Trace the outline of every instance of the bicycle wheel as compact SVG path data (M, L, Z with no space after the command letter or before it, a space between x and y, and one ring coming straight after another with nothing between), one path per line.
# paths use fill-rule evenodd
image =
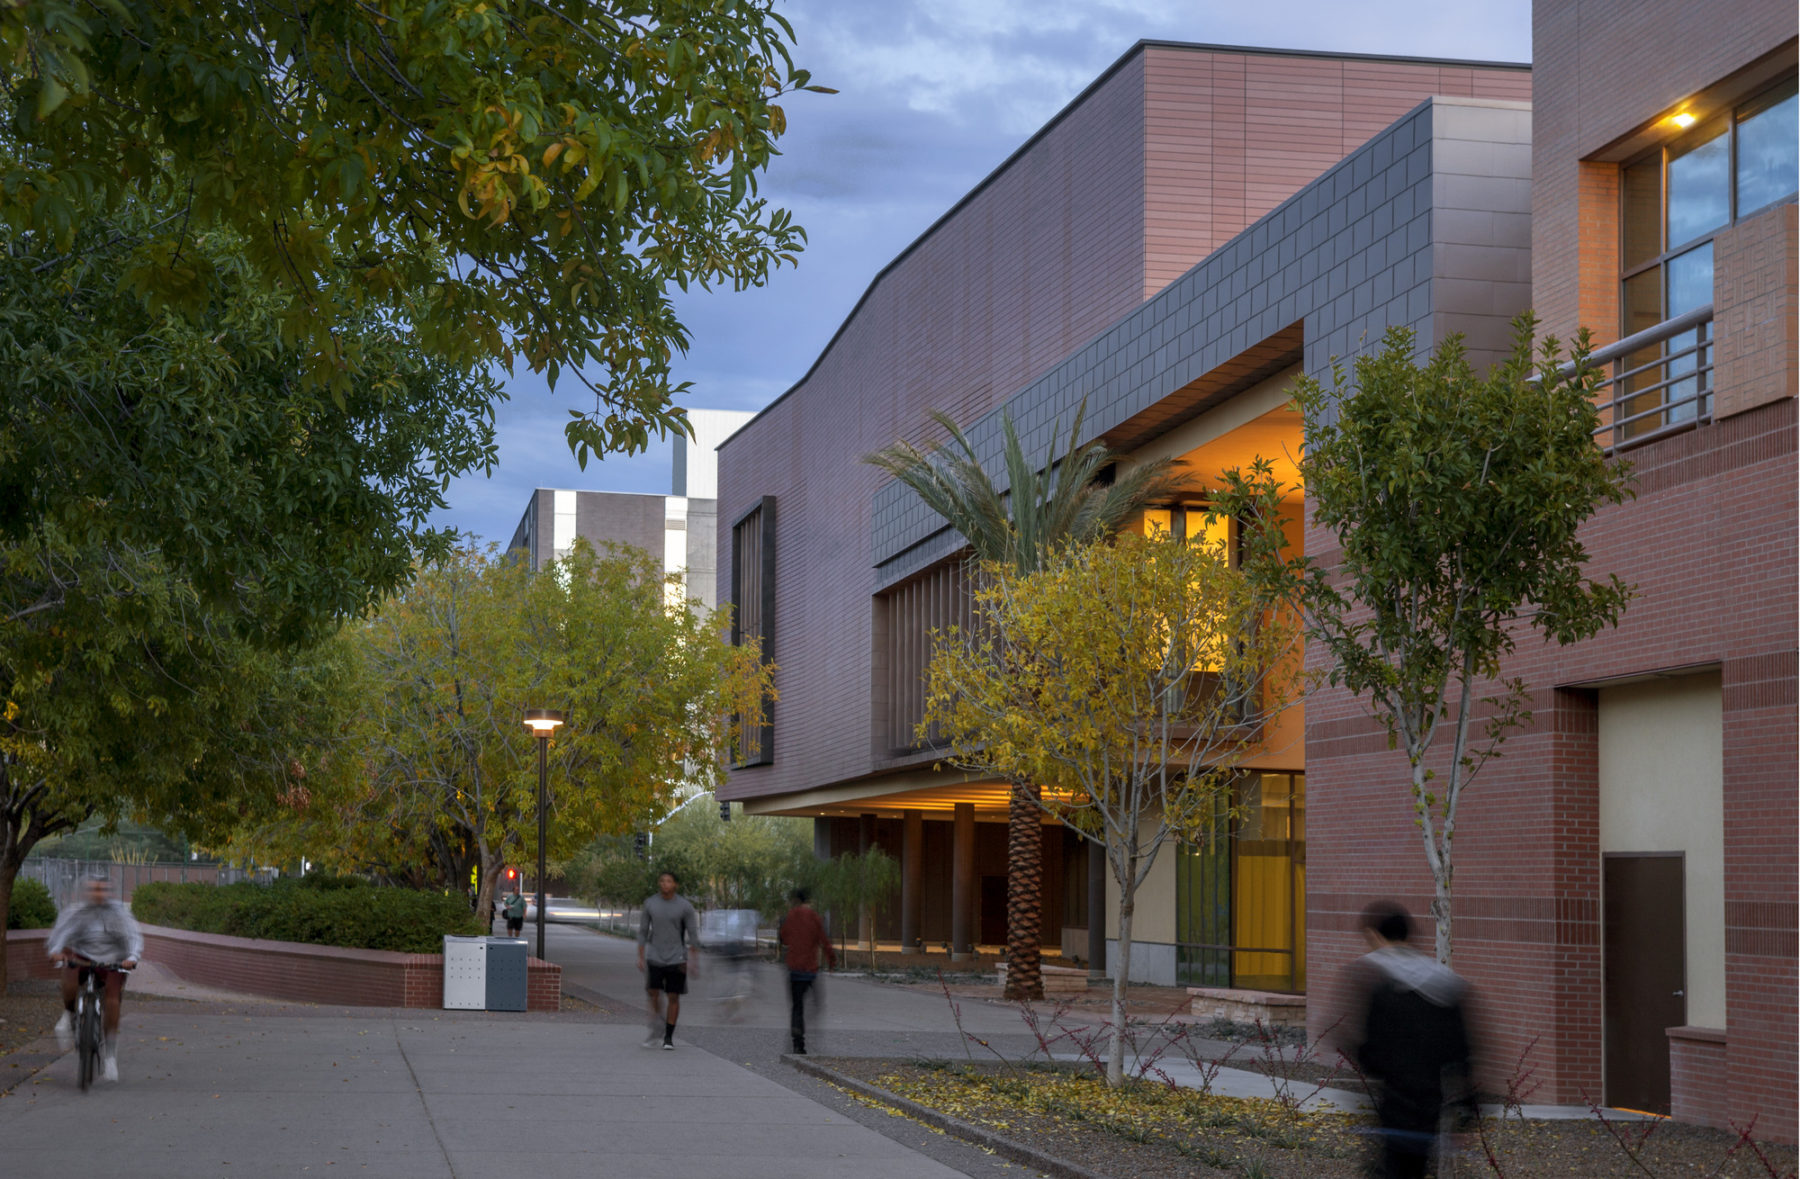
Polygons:
M77 1049L79 1084L82 1091L87 1092L92 1084L99 1055L98 1037L99 1020L92 994L85 991L78 999L77 1028Z

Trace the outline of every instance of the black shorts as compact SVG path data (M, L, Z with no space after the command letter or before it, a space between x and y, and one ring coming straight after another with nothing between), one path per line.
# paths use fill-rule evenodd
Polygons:
M506 926L509 936L517 936L522 930L524 922L522 917L518 918L507 917L506 922Z
M646 989L650 991L662 991L671 995L681 995L687 992L687 968L685 964L666 965L648 965L646 972Z

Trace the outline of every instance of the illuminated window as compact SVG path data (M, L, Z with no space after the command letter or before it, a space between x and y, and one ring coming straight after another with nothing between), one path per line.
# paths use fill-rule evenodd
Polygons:
M1177 872L1178 980L1186 984L1292 992L1305 991L1305 774L1254 771L1240 778L1232 797L1241 817L1234 827L1179 847Z

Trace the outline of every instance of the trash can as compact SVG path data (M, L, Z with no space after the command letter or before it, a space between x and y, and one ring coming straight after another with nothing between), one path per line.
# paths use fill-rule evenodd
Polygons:
M503 1011L527 1011L528 985L527 945L523 940L499 937L459 937L446 935L444 939L444 1009Z
M499 937L480 938L486 945L485 1005L488 1011L526 1011L528 1004L528 948L525 940Z

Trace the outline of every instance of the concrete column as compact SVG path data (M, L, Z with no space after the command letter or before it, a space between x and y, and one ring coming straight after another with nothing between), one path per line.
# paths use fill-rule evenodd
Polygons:
M903 954L915 954L921 951L922 868L923 818L919 810L903 811L903 836L901 862L901 938Z
M858 818L858 853L865 856L875 845L875 835L876 815L872 813L861 813ZM858 913L858 941L866 949L873 949L874 941L874 906L866 903Z
M973 803L955 803L953 809L952 894L952 961L967 961L974 956L973 916L976 901L974 868L975 834Z
M1097 840L1085 840L1088 853L1088 876L1087 883L1089 980L1094 982L1106 977L1107 878L1109 871L1104 845Z

